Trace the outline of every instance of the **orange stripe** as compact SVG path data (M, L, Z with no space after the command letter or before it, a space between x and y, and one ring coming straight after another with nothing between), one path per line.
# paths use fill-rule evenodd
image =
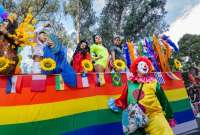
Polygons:
M5 86L4 88L0 88L0 106L9 106L26 105L55 102L72 99L82 98L87 97L101 95L113 95L120 94L125 87L126 81L127 83L125 73L122 77L123 82L123 86L121 87L112 86L111 79L111 75L105 75L106 83L106 85L102 87L97 87L94 82L95 76L96 75L92 74L88 76L88 78L90 83L90 87L89 88L81 89L72 89L66 86L64 91L59 91L59 92L55 90L55 85L51 85L53 84L51 80L55 79L52 77L48 77L47 80L47 89L46 91L42 93L38 92L31 92L30 81L31 83L31 76L25 76L25 78L23 78L23 88L21 93L17 94L6 94L5 91ZM5 83L7 81L1 79L0 81Z

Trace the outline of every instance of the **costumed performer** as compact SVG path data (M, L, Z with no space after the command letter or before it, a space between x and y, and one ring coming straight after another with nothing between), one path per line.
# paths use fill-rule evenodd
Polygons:
M82 62L84 59L91 60L90 53L90 49L88 45L88 42L85 40L81 40L76 49L74 55L73 53L72 65L73 69L78 73L83 72L84 70L84 68L82 66Z
M61 73L63 79L65 84L67 84L72 87L76 87L76 74L72 67L68 64L67 59L67 51L66 47L63 46L61 41L60 40L56 35L52 34L51 34L47 42L47 46L44 47L43 51L44 53L43 58L49 58L53 59L56 63L56 68L53 70L47 73L46 71L42 71L43 74L59 74Z
M94 67L96 72L104 72L107 67L109 58L109 54L107 48L104 47L102 43L102 39L100 35L94 35L93 37L94 45L93 43L90 47L90 52L92 59L94 63Z
M122 115L122 121L123 129L125 134L140 135L147 133L147 134L152 135L173 135L173 132L167 120L165 119L172 120L173 118L173 114L171 108L167 99L166 96L162 90L151 72L153 67L151 62L148 58L144 57L138 57L134 62L131 67L131 71L134 75L129 79L128 84L128 88L123 91L121 97L115 100L111 99L109 103L110 108L115 111L119 111L120 109L119 108L123 109L123 113L127 108L129 111L134 108L130 107L137 103L138 103L140 108L141 108L146 116L147 116L148 120L147 126L145 128L145 133L143 128L139 128L128 125L131 123L132 118L130 114L126 117L126 115ZM130 128L136 128L137 130L136 131L132 132L130 131L134 131ZM139 94L140 89L141 93Z
M41 71L40 64L39 64L42 59L44 54L43 50L44 48L47 44L48 34L47 36L48 31L47 33L48 29L46 28L50 26L50 24L45 24L45 25L38 27L37 28L35 31L36 37L36 41L37 45L33 47L33 61L34 59L33 68L33 73L39 73L37 74L41 73Z
M114 68L113 64L116 59L117 59L121 60L125 62L124 56L123 53L121 41L120 36L115 36L113 40L113 44L110 48L111 58L110 64L112 68L113 67Z

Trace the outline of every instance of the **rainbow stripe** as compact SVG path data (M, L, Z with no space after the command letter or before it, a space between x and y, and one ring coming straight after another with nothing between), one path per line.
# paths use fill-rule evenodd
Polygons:
M174 112L174 117L176 121L177 125L174 129L174 131L176 134L180 134L187 131L197 128L197 124L195 120L195 119L190 103L184 84L183 80L179 79L180 80L174 80L170 79L166 73L163 73L163 76L165 80L165 84L162 85L162 87L169 101L172 108L173 114ZM178 78L182 78L181 73L175 73L175 74ZM185 127L183 131L182 127ZM194 126L191 126L192 125Z
M0 80L0 133L4 135L11 135L15 134L26 135L42 135L77 134L93 134L91 133L100 134L106 134L112 131L117 135L122 133L121 124L121 113L114 113L108 108L107 103L108 99L111 97L115 98L119 96L124 88L126 88L125 84L127 82L125 74L122 75L122 79L123 85L120 87L116 87L112 85L112 78L111 74L106 74L105 77L106 85L102 87L97 87L95 83L96 74L89 74L88 79L90 84L90 88L78 89L72 89L65 85L65 90L58 92L55 89L55 76L48 76L46 81L47 85L47 90L44 92L31 92L31 76L29 75L22 77L22 89L21 93L17 94L6 94L5 90L6 82L7 82L6 77L1 77Z

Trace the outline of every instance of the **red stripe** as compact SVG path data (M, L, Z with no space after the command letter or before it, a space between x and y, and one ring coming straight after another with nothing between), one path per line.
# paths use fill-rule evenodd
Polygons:
M89 88L79 89L72 89L67 86L65 86L65 90L57 92L55 89L55 80L54 76L48 76L47 79L47 89L44 93L38 92L31 92L31 76L23 76L22 90L20 94L6 94L5 90L5 86L4 88L0 88L0 106L10 106L23 105L27 105L43 103L48 103L61 101L65 100L81 98L99 95L110 95L121 94L122 91L125 87L127 81L126 76L125 74L122 75L123 85L124 86L120 87L112 86L112 82L111 75L105 75L106 85L102 87L98 87L96 86L94 78L95 74L89 74L88 77L90 85L90 87ZM6 80L1 78L1 82L5 84Z
M171 90L180 88L184 88L185 87L184 82L183 80L172 80L165 74L167 73L162 73L163 77L165 81L165 82L162 86L163 90ZM182 76L180 72L176 72L175 74L178 78L182 79Z

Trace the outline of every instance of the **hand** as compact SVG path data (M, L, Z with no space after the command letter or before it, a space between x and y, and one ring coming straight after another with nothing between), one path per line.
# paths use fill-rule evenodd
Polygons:
M54 42L53 42L50 40L48 40L47 43L50 48L53 48L55 46Z

